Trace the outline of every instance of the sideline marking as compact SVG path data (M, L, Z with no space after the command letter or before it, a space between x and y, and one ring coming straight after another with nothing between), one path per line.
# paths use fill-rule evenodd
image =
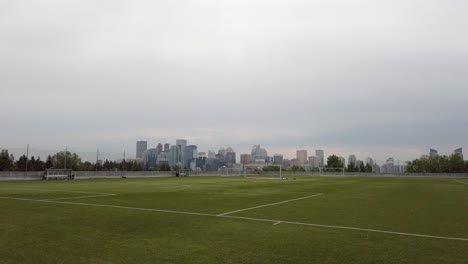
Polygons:
M47 199L41 199L41 201L55 201L59 200L76 199L86 198L101 197L113 196L116 194L108 194L106 195L100 195L86 196L70 197L57 198Z
M214 217L234 219L246 220L275 223L279 222L287 224L297 225L318 227L322 228L339 229L370 232L397 235L418 237L451 240L464 241L468 241L468 238L449 237L428 235L412 233L408 233L382 230L361 228L342 226L325 225L308 223L288 221L276 220L269 219L255 218L232 216L227 215L221 216L212 214L191 212L178 211L157 209L145 208L132 207L113 205L98 204L80 203L75 202L55 201L38 200L23 198L12 197L8 197L0 196L0 198L14 200L28 201L50 203L62 204L77 205L87 206L102 207L146 211L191 215Z
M92 192L80 191L60 190L52 189L44 189L26 188L9 188L5 187L7 188L0 188L1 189L18 190L26 190L43 191L51 191L56 192L73 193L91 194L102 195L115 195L117 194L105 193Z
M276 205L289 202L305 199L318 196L323 195L323 193L319 193L319 194L312 195L304 197L288 200L279 202L262 205L248 208L241 209L224 213L219 214L216 216L224 216L226 215L244 211L260 208L270 206Z
M277 225L281 223L280 221L277 222L272 225Z
M467 185L468 183L466 183L466 182L455 179L453 179L453 180L461 183Z

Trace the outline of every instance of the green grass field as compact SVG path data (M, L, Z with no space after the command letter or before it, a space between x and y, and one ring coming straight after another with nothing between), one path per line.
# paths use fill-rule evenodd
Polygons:
M179 178L110 179L55 181L0 182L0 263L242 263L468 263L468 179L344 177L299 177L295 180L251 180L238 177L186 177Z

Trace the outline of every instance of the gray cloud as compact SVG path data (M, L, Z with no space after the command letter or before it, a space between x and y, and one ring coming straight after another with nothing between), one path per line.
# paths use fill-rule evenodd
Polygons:
M287 156L294 156L294 149L320 149L346 156L352 152L384 159L388 156L397 156L406 160L427 152L428 147L436 147L447 153L460 146L467 147L468 122L466 118L468 91L468 35L464 33L468 20L463 11L468 8L466 1L375 1L368 0L342 1L213 1L111 1L2 1L0 8L0 117L3 121L0 137L2 147L21 146L29 143L40 148L61 148L65 145L88 152L98 147L110 152L133 151L135 139L147 139L151 142L172 142L183 136L205 150L231 145L239 152L248 152L252 144L261 143L271 152L282 152Z

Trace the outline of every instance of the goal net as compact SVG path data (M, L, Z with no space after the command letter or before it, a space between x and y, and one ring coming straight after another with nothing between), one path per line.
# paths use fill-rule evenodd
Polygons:
M258 166L259 165L244 165L244 177L250 179L266 179L281 180L283 179L282 172L282 166L280 165Z
M242 174L242 170L239 168L221 168L219 171L221 176L241 176Z
M324 167L319 169L319 175L322 176L344 176L344 170L346 169L337 167L336 168L332 167Z

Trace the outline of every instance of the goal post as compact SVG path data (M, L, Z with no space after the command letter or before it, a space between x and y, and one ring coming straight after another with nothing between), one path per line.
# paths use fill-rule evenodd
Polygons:
M244 165L244 177L246 178L261 179L276 179L281 180L283 179L282 174L282 166L280 165L274 165L262 166L254 164L250 164L248 165Z
M322 176L344 176L345 168L339 167L322 167L324 168L319 168L319 175Z

